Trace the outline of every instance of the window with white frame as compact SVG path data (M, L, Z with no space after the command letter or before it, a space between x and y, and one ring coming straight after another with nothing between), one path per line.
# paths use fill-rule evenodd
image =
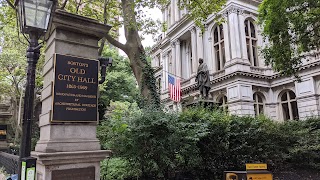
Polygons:
M256 30L254 25L252 21L250 20L245 20L245 31L246 39L247 55L250 62L252 66L258 66L259 64L258 65L257 45L257 41Z
M260 116L258 115L264 114L264 104L263 99L264 99L262 94L257 92L256 93L255 92L253 96L254 104L254 108L255 116Z
M280 97L281 102L280 102L282 109L283 119L286 120L290 120L299 119L298 107L297 106L296 96L294 92L290 90L287 90L281 94L281 99Z
M215 27L213 33L214 45L214 51L216 63L216 70L221 70L224 68L225 62L225 49L224 34L223 25L222 24Z

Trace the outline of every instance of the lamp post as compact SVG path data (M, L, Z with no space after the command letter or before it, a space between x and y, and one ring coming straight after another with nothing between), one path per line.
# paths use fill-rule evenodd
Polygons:
M52 12L55 6L55 0L16 0L15 4L18 15L20 30L21 33L29 35L29 46L26 53L28 65L27 72L27 80L25 92L24 103L24 111L22 125L22 137L20 147L20 158L19 179L22 180L29 179L26 173L31 174L33 173L33 178L35 175L35 160L30 157L31 149L31 121L33 117L34 87L35 89L35 77L36 65L38 61L40 54L40 48L42 47L38 42L41 36L43 36L47 30L50 20ZM34 166L33 172L28 172L28 166Z

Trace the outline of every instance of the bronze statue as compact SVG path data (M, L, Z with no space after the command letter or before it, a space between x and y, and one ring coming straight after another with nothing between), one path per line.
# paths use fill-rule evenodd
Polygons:
M197 82L197 87L199 88L200 92L202 98L207 99L208 99L209 90L211 89L210 85L210 81L209 72L207 65L204 63L202 58L199 58L199 64L200 64L198 68L196 77L195 81Z

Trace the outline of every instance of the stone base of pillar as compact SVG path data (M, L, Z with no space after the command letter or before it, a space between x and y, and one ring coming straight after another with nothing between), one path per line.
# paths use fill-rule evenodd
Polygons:
M252 115L250 116L254 115L254 111L253 102L245 101L239 101L241 100L233 102L228 102L228 109L231 115L232 114L241 116Z
M320 113L319 112L319 100L318 96L314 95L310 95L312 96L300 97L298 98L297 102L299 113L299 119L302 120L303 120L314 117L319 117Z
M111 151L103 150L98 150L94 151L87 151L69 152L65 152L45 153L32 151L31 156L37 158L37 164L36 168L37 174L37 180L69 180L73 179L82 180L100 180L100 161L110 156Z
M225 69L225 74L228 74L238 71L250 72L251 71L250 68L251 65L250 64L248 61L249 60L240 59L236 58L238 59L233 59L229 61L227 61L224 67Z

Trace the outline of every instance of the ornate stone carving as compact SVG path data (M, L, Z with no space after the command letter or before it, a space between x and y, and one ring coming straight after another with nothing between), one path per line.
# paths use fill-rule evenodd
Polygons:
M233 13L238 14L243 14L244 13L244 9L241 8L236 6L231 6L225 10L222 14L223 17L227 17L228 15Z
M175 46L175 41L171 41L173 42L170 42L170 45L173 49Z
M196 31L195 27L191 27L189 30L191 33L192 34L196 32Z

